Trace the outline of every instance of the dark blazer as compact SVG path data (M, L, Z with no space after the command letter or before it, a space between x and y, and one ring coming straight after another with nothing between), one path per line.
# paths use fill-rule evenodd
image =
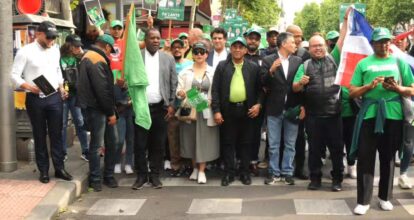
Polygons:
M161 95L163 99L164 103L164 106L173 106L174 108L174 104L176 96L176 90L178 82L174 58L170 55L162 51L158 51L159 55L159 82ZM143 60L145 65L145 52L146 48L141 50Z
M293 93L292 86L295 75L299 67L302 63L302 59L300 57L292 55L289 58L289 66L287 72L287 78L285 77L285 73L281 65L276 70L271 77L269 70L275 60L279 58L278 53L267 56L263 59L262 69L265 74L262 75L263 84L266 89L266 111L267 115L272 116L278 116L283 113L283 110L294 107L302 103L301 93Z
M215 50L214 49L210 51L208 55L207 62L207 63L209 66L213 66L213 62ZM230 52L225 48L226 52L227 50L227 56L228 54L227 59L230 55Z
M234 65L230 56L227 60L221 61L218 65L214 74L212 88L212 107L213 113L221 112L224 118L230 114L229 109L230 85L235 69ZM248 60L244 59L244 63L242 67L242 72L245 85L246 89L246 103L248 108L251 108L254 104L263 104L263 92L261 84L261 71L260 67L256 64Z

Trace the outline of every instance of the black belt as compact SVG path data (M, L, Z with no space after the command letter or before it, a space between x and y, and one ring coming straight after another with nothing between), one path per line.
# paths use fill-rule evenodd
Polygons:
M230 105L238 107L242 107L245 106L245 102L235 102L237 103L230 102Z
M161 101L157 103L150 103L148 104L150 108L158 107L162 107L164 103L165 102Z

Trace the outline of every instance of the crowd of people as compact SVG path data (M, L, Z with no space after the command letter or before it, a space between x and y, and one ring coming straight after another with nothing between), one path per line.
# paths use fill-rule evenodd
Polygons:
M267 33L268 48L260 49L261 31L255 28L248 29L243 36L228 42L225 29L216 28L207 36L197 27L160 47L160 31L150 26L146 31L144 42L140 44L148 84L145 95L152 124L149 128L138 126L128 89L128 81L124 79L122 72L124 42L122 38L125 24L115 19L110 26L110 32L100 34L91 45L85 45L79 36L69 35L60 49L53 44L58 35L55 24L43 21L37 29L36 41L19 49L13 64L12 79L17 88L27 91L26 106L33 130L37 165L42 183L49 183L49 160L46 139L48 134L56 179L72 180L72 176L64 168L69 111L82 149L81 158L89 162L89 185L95 192L102 191L102 184L112 188L119 187L113 173L137 174L137 178L132 188L139 191L148 182L156 189L162 188L160 177L167 156L169 163L171 176L185 176L201 184L207 183L208 163L222 168L221 186L229 186L237 176L244 185L251 185L251 175L258 175L258 168L268 169L264 184L271 185L279 183L295 185L295 178L309 180L308 190L319 190L322 185L322 166L327 158L332 159L332 191L341 191L345 168L344 161L345 156L348 176L357 180L357 204L354 214L364 214L369 210L373 189L376 151L379 152L380 165L379 204L382 210L393 210L391 200L395 163L400 166L399 187L406 189L413 188L406 174L413 155L413 127L403 121L401 97L414 96L414 77L409 65L403 60L397 59L389 53L390 44L394 43L403 51L413 56L414 50L408 38L395 41L387 28L375 28L370 42L375 53L358 62L349 88L334 84L348 25L342 25L340 32L332 31L325 36L316 33L305 43L300 26L290 25L283 33L271 28ZM194 89L207 101L208 106L199 112L191 104L187 92ZM42 74L57 92L46 95L32 82ZM266 140L266 151L264 161L259 161L259 149L264 135ZM306 143L308 143L308 176L304 173ZM396 152L403 152L402 162L395 162ZM104 159L103 175L100 167L101 155ZM122 167L122 154L126 158Z

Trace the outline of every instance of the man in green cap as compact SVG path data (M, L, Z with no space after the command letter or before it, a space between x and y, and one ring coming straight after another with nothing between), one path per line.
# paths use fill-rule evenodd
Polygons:
M227 186L234 181L235 171L235 152L238 152L240 160L239 172L241 182L245 185L251 185L251 180L249 172L250 152L251 151L255 125L255 118L259 115L263 96L260 77L260 66L244 58L247 51L247 45L245 39L241 37L237 37L232 43L230 48L231 56L227 59L219 63L214 74L212 89L212 107L215 122L220 125L222 157L224 162L225 175L222 177L221 186Z
M77 83L78 103L81 109L91 133L89 153L89 186L96 192L102 190L101 182L100 159L98 151L101 146L105 146L105 154L103 179L103 183L109 187L114 188L118 187L118 184L114 177L115 156L117 144L118 134L115 126L117 122L117 115L115 109L114 86L114 78L111 70L109 57L111 53L114 53L114 40L109 34L105 34L98 37L96 43L84 56L81 61L79 69L79 78Z
M326 36L326 44L328 47L328 52L330 52L334 49L337 42L339 38L339 32L332 30L334 31L329 31Z
M357 169L357 202L358 204L354 210L355 214L363 215L369 210L373 189L373 185L376 155L378 149L380 161L379 202L379 206L382 210L389 211L394 208L390 201L392 195L394 171L394 160L396 152L402 146L403 120L404 116L402 110L401 97L414 96L414 80L411 69L405 61L398 59L389 53L392 36L389 30L385 28L376 28L373 32L371 42L374 52L374 54L363 59L357 64L351 81L350 92L351 98L362 97L363 101L361 108L358 114L354 132L350 156L352 157L356 155L358 160Z

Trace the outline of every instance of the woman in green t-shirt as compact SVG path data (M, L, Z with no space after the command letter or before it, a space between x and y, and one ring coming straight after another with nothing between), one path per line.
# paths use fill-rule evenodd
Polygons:
M402 139L403 117L402 107L400 99L401 96L414 96L414 81L412 73L408 65L404 61L400 61L389 54L390 41L392 37L389 30L385 28L376 28L373 32L371 43L375 54L365 58L358 63L351 81L350 92L350 98L363 97L363 102L357 120L353 137L353 143L351 149L351 157L356 153L358 158L357 169L357 202L358 204L354 210L355 214L363 215L368 211L372 195L375 166L376 152L378 149L380 161L379 205L382 210L390 211L394 208L390 201L392 195L394 167L394 160L396 152L401 146ZM398 84L401 80L402 85Z

